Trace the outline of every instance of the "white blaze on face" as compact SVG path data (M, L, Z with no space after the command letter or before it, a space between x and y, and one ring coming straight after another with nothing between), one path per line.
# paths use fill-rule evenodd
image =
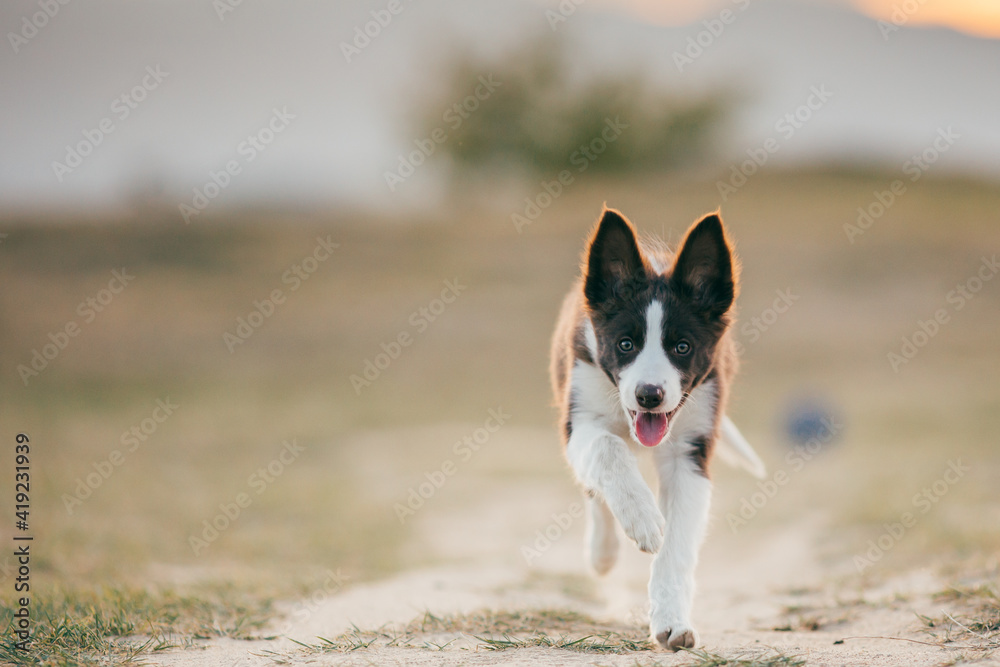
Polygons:
M664 390L664 401L655 412L672 412L682 401L681 375L670 361L663 347L662 334L665 315L663 305L659 300L653 300L648 307L646 313L646 332L642 349L631 364L623 369L619 375L619 387L622 403L627 410L637 412L641 410L636 398L636 390L639 386L648 384L660 387Z

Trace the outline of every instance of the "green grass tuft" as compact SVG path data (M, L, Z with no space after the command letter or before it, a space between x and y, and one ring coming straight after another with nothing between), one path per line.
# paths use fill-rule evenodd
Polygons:
M24 665L71 665L128 664L140 662L143 654L172 648L185 639L224 637L243 639L253 638L270 616L271 600L247 598L230 587L220 588L201 595L182 595L169 590L161 591L109 587L105 588L36 592L30 601L32 638L27 651L17 649L12 629L13 605L0 607L0 623L5 629L0 646L0 663Z

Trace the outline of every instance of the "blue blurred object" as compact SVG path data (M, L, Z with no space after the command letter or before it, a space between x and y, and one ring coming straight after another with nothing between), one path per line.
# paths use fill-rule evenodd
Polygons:
M844 426L830 400L814 397L806 399L799 397L792 400L786 409L785 430L787 436L796 448L808 447L812 450L819 450L835 442L842 433Z

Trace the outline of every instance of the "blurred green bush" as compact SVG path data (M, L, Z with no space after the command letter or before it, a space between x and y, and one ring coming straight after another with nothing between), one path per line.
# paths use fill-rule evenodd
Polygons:
M734 97L722 90L694 99L677 97L637 73L621 74L584 72L573 60L566 42L547 37L528 43L514 53L492 62L477 62L465 56L454 56L442 94L427 100L420 131L424 137L443 126L447 137L440 150L456 162L455 175L465 174L470 170L520 172L528 175L549 173L587 162L594 170L606 173L676 169L700 161L711 151L714 138L729 116ZM594 160L587 155L586 147L601 148L603 131L617 119L624 128ZM484 99L469 99L477 90Z

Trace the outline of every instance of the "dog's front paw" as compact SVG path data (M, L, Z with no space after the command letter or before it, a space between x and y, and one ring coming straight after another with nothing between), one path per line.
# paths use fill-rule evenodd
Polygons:
M677 651L683 648L694 649L698 643L698 635L694 629L683 624L679 624L674 627L664 629L658 632L654 628L652 633L655 640L662 648Z
M641 551L652 554L658 553L662 545L665 521L650 494L648 499L633 498L626 504L619 516L620 523L626 535L633 540Z

